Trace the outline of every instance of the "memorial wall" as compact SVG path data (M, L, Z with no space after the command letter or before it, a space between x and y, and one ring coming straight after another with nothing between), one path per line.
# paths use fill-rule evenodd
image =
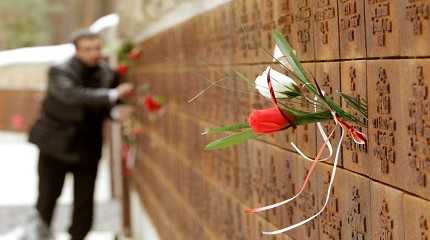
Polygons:
M404 240L430 240L430 104L429 95L430 73L430 0L233 0L138 43L143 50L142 57L128 74L128 80L137 84L150 84L152 93L167 96L168 102L159 114L150 117L138 112L137 117L144 125L145 132L138 140L138 155L132 175L133 185L153 220L162 239L225 239L252 240L257 239ZM245 208L262 206L289 198L298 191L311 163L295 154L289 142L294 142L309 155L316 155L316 149L322 142L313 125L303 126L260 138L227 150L205 151L205 146L214 137L200 135L205 128L246 121L250 110L270 106L270 101L263 98L234 72L240 72L253 81L272 61L273 46L272 29L278 29L287 37L308 72L315 77L325 92L340 102L336 91L350 93L368 104L368 127L360 129L368 135L368 145L358 146L349 137L343 144L341 160L328 207L319 217L303 226L281 235L263 236L260 231L279 229L301 221L319 211L326 194L328 182L332 170L330 161L319 163L305 192L296 200L273 210L258 214L245 214ZM215 86L191 103L187 101L214 82ZM327 129L333 124L325 123Z

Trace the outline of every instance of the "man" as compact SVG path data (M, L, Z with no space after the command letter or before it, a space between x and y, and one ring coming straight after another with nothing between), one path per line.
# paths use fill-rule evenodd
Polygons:
M36 144L40 150L38 166L39 182L36 207L39 219L44 220L38 225L50 226L57 199L61 193L66 173L72 173L74 181L74 197L72 222L69 231L72 240L83 240L91 228L93 217L93 196L98 163L101 156L102 140L102 129L103 121L108 117L120 119L129 114L131 108L119 106L114 107L118 101L130 94L133 89L132 85L124 83L118 85L118 75L102 62L102 56L101 52L102 42L98 35L85 30L75 33L72 39L76 49L76 55L64 63L51 67L48 74L49 78L47 93L43 102L40 116L30 131L30 141ZM40 239L50 239L49 233L43 233L39 231Z

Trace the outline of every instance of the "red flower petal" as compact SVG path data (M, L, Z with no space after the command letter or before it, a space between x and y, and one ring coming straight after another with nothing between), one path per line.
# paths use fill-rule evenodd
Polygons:
M144 104L146 108L149 112L154 112L158 111L161 107L161 104L157 101L151 96L146 96L145 99Z
M272 108L257 110L252 111L248 119L249 124L255 133L270 133L278 131L283 129L291 125L291 122L288 121L281 112L281 110L276 107L272 107Z
M128 70L128 66L125 64L119 64L117 68L117 72L121 75L123 76L127 74Z
M133 61L139 59L141 55L142 52L141 49L137 48L135 48L131 50L128 54L128 59Z

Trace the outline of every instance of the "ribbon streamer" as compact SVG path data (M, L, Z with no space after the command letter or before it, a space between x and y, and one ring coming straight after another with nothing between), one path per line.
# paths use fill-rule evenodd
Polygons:
M317 126L324 141L325 142L327 142L327 147L329 151L329 155L327 157L317 160L320 162L326 161L332 157L333 153L333 149L330 141L328 141L329 137L330 139L334 132L334 128L328 137L322 127L321 123L319 122L317 122ZM304 153L292 142L290 143L297 153L303 157L305 159L309 161L315 161L313 160L317 158L316 157L312 157L314 158L309 157Z
M291 230L301 226L311 221L320 215L325 209L330 199L330 195L336 173L337 167L338 162L340 154L340 149L344 136L344 131L343 127L340 128L341 132L341 136L337 147L332 171L325 201L322 207L317 213L310 217L302 221L295 224L289 226L285 228L274 231L263 231L262 233L266 235L274 235L283 233ZM336 127L340 125L336 118L335 120L337 124L336 123Z
M270 95L271 93L271 98L272 102L278 110L282 115L287 122L291 124L291 126L294 126L294 121L291 117L286 114L282 110L278 105L277 98L276 100L275 94L271 81L271 76L270 74L271 68L269 68L267 77L267 81L269 89Z
M305 189L315 168L316 167L320 157L322 154L326 146L329 141L329 138L326 138L324 143L321 147L316 157L312 162L313 162L309 170L301 187L299 191L292 197L283 201L277 203L262 207L250 209L246 209L244 210L248 213L256 213L264 211L278 207L288 203L292 201L302 194L301 193L305 190ZM330 136L334 133L336 127L331 131ZM325 134L324 130L322 130L324 133Z

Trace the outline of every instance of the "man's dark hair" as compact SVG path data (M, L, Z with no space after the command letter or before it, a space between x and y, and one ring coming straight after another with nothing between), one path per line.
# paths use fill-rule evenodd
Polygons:
M91 30L86 29L82 29L75 32L71 35L71 41L77 49L78 45L78 42L83 39L91 39L100 38L99 34L89 31Z

